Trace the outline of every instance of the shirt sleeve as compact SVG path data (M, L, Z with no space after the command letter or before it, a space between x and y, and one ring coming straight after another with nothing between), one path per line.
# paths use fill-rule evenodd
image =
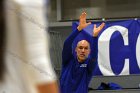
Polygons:
M92 76L92 74L94 70L97 65L97 37L91 37L93 38L92 41L92 46L91 44L92 48L91 46L90 60L88 64L88 69L87 67L89 75Z
M81 32L79 30L78 32L78 28L77 30L73 31L69 37L65 40L62 53L62 63L64 67L69 61L72 57L73 56L72 53L72 44L77 35Z

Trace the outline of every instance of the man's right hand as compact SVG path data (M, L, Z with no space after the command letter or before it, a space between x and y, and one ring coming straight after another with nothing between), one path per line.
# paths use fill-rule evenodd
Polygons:
M86 15L87 15L84 11L80 16L79 22L79 26L76 28L80 31L86 27L92 23L90 22L87 23L86 20Z

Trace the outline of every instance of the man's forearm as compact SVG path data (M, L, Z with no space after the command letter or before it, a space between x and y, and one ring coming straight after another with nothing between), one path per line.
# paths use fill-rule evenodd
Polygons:
M66 59L69 59L72 55L72 44L74 40L77 36L79 33L79 31L77 30L73 32L72 32L70 36L65 40L62 53L62 58L64 62L68 60Z

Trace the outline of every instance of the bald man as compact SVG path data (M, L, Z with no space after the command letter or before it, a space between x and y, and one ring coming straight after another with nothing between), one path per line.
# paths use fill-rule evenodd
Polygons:
M92 73L97 63L96 60L96 54L97 46L96 48L97 42L97 38L98 34L102 29L104 27L105 23L102 23L97 29L96 25L94 25L93 34L92 43L93 41L93 47L90 47L90 45L89 41L85 40L79 40L75 49L76 55L77 56L73 55L72 50L72 45L74 40L82 30L84 28L91 24L90 21L88 24L86 21L86 14L87 13L83 12L80 17L80 21L76 31L72 31L74 32L68 37L64 43L64 45L62 55L62 69L60 81L61 93L87 93L88 91L88 86L89 82L92 77Z

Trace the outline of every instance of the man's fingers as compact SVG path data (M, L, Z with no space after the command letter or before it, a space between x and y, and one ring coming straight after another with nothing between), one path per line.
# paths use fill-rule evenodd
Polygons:
M99 27L101 30L105 25L104 21Z
M86 14L87 13L83 12L80 17L81 18L86 18Z
M96 24L94 24L94 28L93 31L94 29L93 34L94 37L98 36L99 32L102 30L105 25L105 23L103 23L97 28Z
M96 28L96 24L94 24L94 30Z

